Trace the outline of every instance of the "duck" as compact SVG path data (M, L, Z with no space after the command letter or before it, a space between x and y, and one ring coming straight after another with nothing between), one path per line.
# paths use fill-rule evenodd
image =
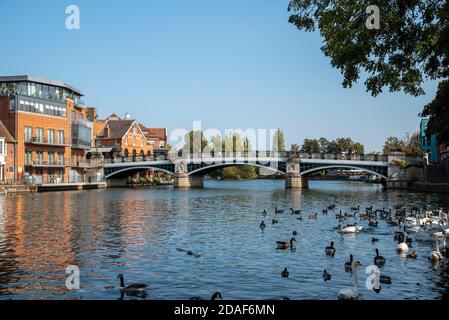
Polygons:
M260 228L263 230L266 226L263 220L260 224Z
M272 223L273 225L278 223L279 221L280 220L272 219Z
M125 283L123 274L119 274L116 278L120 279L120 291L129 295L136 295L145 291L145 287L146 288L149 286L146 284L139 284L141 283L132 284L125 286Z
M341 300L351 300L356 299L360 296L358 289L357 268L361 264L357 261L353 261L351 264L351 269L353 274L353 278L354 286L351 288L345 288L339 291L338 295L338 299Z
M284 213L285 210L283 209L278 209L276 206L275 208L275 212L276 214L280 213Z
M211 296L210 300L214 301L215 300L219 299L223 299L221 294L220 292L216 292ZM190 300L203 300L202 298L198 297L191 297Z
M372 237L371 241L373 244L380 241L379 240L378 238L377 238Z
M411 254L407 254L407 258L414 259L416 259L418 256L416 250L414 250Z
M296 239L295 238L291 238L290 242L276 241L277 245L277 249L284 250L289 248L293 248L294 244L296 241Z
M391 284L392 282L391 278L389 276L381 275L379 277L379 282L383 284Z
M288 272L287 266L281 273L281 276L284 278L288 278L289 274L289 270Z
M324 281L330 281L331 279L331 274L328 273L326 269L325 269L323 273L323 277Z
M292 208L290 208L291 212L291 214L301 214L302 210L295 210Z
M334 248L334 244L333 240L330 244L330 246L326 247L325 250L326 255L330 256L334 256L336 251L336 249Z
M354 260L353 261L353 256L354 255L350 254L350 260L346 262L344 266L345 270L345 272L351 272L352 270L352 264Z
M376 255L374 258L374 264L379 267L383 266L385 264L385 260L386 261L384 257L379 255L379 251L377 248L375 249Z

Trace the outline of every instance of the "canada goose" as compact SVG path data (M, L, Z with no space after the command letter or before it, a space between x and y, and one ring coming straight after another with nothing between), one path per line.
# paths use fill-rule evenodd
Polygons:
M378 225L378 221L376 220L369 220L368 225L373 227L377 227Z
M418 256L416 251L415 249L412 253L407 255L407 258L414 259L416 259Z
M287 278L289 276L289 272L287 268L287 266L281 273L281 275L282 277Z
M295 210L292 208L290 208L291 212L291 214L301 214L301 211L303 210Z
M333 240L330 244L330 246L326 247L325 250L326 255L330 256L334 256L335 254L336 249L334 248L334 244Z
M371 241L374 245L375 242L379 242L379 239L377 238L372 237Z
M216 292L211 296L210 300L212 300L223 299L221 294L220 292ZM191 297L190 300L203 300L202 298L198 297Z
M263 230L266 226L263 220L260 224L260 228Z
M282 209L282 210L277 208L276 206L275 208L275 212L276 214L281 213L282 213L286 210Z
M352 272L352 263L354 262L353 260L353 256L354 255L350 254L350 260L346 262L344 266L345 270L345 272Z
M120 279L120 291L121 291L129 295L137 295L139 292L143 292L148 285L144 284L131 284L127 286L125 286L124 277L122 274L120 274L116 277L119 279Z
M338 299L343 300L350 300L355 299L359 297L358 285L357 272L357 267L362 264L357 261L353 261L351 264L351 270L353 274L353 278L354 286L351 288L346 288L341 290L338 294Z
M279 221L280 220L272 219L272 223L273 225L278 223Z
M291 238L290 242L276 241L277 245L277 249L284 250L289 248L293 248L294 244L296 241L296 239L295 238Z
M360 207L360 205L356 206L358 207L351 207L351 210L354 211L359 211Z
M187 255L197 257L195 258L199 258L201 255L190 250L189 250L178 248L175 249L180 252L185 252Z
M376 247L375 252L376 252L376 256L374 258L374 264L379 267L383 266L385 263L385 259L384 257L379 255L379 251Z
M336 209L335 208L335 204L331 204L333 205L329 205L327 208L327 209L332 210Z
M298 234L296 230L294 230L292 234L294 235L292 236L297 236L297 234Z
M323 209L322 212L324 214L328 214L328 209L326 208L327 209Z
M298 217L297 220L302 221L303 221L303 218L302 217Z
M390 277L388 276L380 275L379 278L379 282L383 284L391 284L392 282Z
M328 281L331 280L331 275L328 273L327 272L326 268L323 273L323 277L324 281Z
M309 215L309 220L316 220L317 218L317 213L316 213Z
M267 211L264 209L262 213L263 217L266 217L267 215Z

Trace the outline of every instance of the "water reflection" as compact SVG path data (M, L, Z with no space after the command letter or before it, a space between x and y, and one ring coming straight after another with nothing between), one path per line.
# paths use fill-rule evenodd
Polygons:
M343 267L350 254L366 265L371 264L377 247L387 261L381 272L392 276L392 285L382 285L381 292L361 288L361 299L432 299L448 296L449 281L446 261L434 266L426 258L432 249L432 243L412 242L420 257L414 261L396 254L393 233L400 228L388 226L381 220L377 229L362 222L367 232L344 235L337 233L335 215L340 208L347 211L351 206L388 208L404 202L409 207L422 206L449 207L448 196L397 191L384 191L377 185L337 182L311 182L309 190L284 190L282 181L207 182L207 188L202 190L146 189L115 189L0 197L0 298L27 299L51 298L72 299L120 299L116 275L123 272L129 281L152 284L147 299L187 299L191 296L210 296L211 292L220 291L226 299L280 299L286 296L292 299L335 299L339 290L353 281ZM81 271L81 291L70 291L65 288L65 268L70 265L77 265ZM293 230L297 231L295 250L276 250L276 241L290 240ZM324 249L332 240L335 244L336 253L334 257L324 255ZM321 210L331 204L336 204L337 210L324 215ZM303 210L302 221L290 213L290 208ZM325 268L332 276L331 281L323 281L322 275ZM282 278L279 273L287 266L290 273L289 278ZM285 209L285 213L274 215L275 206ZM364 284L364 270L360 270L359 281ZM318 213L316 220L308 219L309 214ZM262 231L259 224L264 219L267 227ZM279 219L279 224L271 225L271 218ZM264 208L268 213L265 218L261 215ZM373 237L378 238L379 242L371 243ZM196 255L185 254L190 251Z

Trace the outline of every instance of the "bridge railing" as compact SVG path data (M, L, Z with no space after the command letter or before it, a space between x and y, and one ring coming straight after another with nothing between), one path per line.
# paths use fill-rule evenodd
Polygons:
M169 160L173 161L180 160L198 161L215 159L216 160L244 158L251 158L255 159L259 158L270 159L275 159L279 161L283 161L294 158L301 159L332 160L372 161L379 162L386 162L389 158L383 155L375 154L357 155L359 154L335 154L313 153L296 153L288 151L284 152L262 151L251 151L247 152L230 152L194 153L186 154L174 152L165 155L137 157L119 157L104 159L105 164L117 163L140 162L147 162Z

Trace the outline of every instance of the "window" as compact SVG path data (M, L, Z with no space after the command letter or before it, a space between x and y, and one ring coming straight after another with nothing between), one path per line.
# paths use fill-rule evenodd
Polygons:
M55 131L52 129L48 129L48 137L47 137L49 145L50 144L54 144L55 142L54 135L55 137Z
M0 155L4 155L5 154L4 145L4 140L2 140L4 139L0 140Z
M133 136L133 146L136 146L136 136Z
M37 159L36 160L36 164L40 165L43 164L43 152L41 151L37 151L36 155Z
M58 144L62 145L65 144L64 137L64 131L62 130L58 130Z
M49 151L48 154L48 163L49 165L53 165L55 162L54 153L53 151Z
M32 140L32 127L25 127L25 142L31 142Z
M31 165L32 163L32 150L26 150L25 153L25 165Z
M63 165L64 163L64 152L58 152L58 163L59 165Z
M40 142L40 143L44 142L44 129L42 128L37 128L36 131L36 142Z

